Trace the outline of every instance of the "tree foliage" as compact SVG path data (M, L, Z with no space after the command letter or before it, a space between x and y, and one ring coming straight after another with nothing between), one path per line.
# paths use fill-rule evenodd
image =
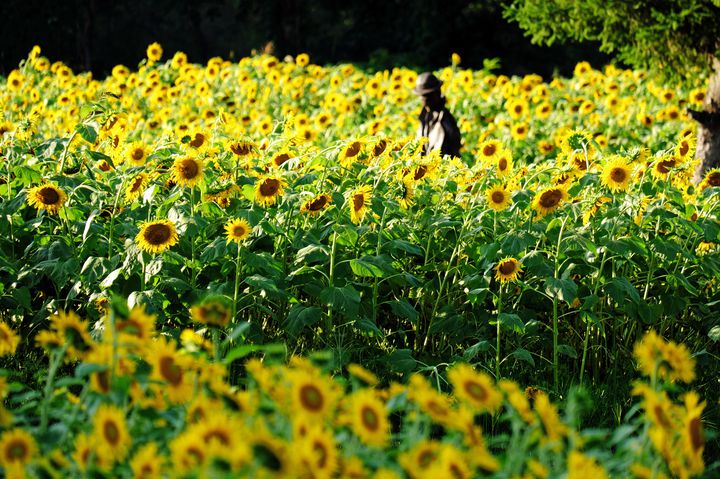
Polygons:
M680 78L695 75L698 69L706 69L710 57L717 56L720 45L720 0L590 0L582 1L560 0L513 0L505 6L505 17L518 23L535 44L549 45L570 40L587 40L599 42L601 51L613 54L621 61L632 66L659 72L668 77Z

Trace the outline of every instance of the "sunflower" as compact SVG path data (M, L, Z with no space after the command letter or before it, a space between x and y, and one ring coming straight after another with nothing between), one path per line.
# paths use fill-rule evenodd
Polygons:
M213 326L223 327L227 326L232 318L232 310L228 305L222 296L216 296L207 299L201 303L190 308L190 313L192 320L198 323Z
M704 471L703 453L705 444L705 438L701 416L706 402L699 402L698 394L694 391L690 391L684 395L685 409L683 419L683 429L681 435L681 440L684 454L688 468L688 473L693 474L698 474Z
M140 447L130 462L131 471L133 471L134 477L144 479L158 479L162 477L162 470L163 460L160 454L156 443L150 442Z
M543 425L545 436L545 438L551 442L554 442L560 439L568 433L568 428L562 422L558 414L556 406L552 404L546 393L539 393L535 400L535 410L539 417Z
M522 98L516 98L518 99L513 99L507 102L506 109L511 118L516 120L524 116L529 110L528 101Z
M507 176L512 173L513 165L512 155L510 151L503 148L498 155L496 159L496 173L498 177L502 178Z
M486 374L482 372L476 372L469 364L459 364L451 369L448 374L448 378L453 385L453 389L456 397L470 405L480 412L487 411L493 414L502 404L502 396L494 387L492 379Z
M137 305L131 309L127 317L115 316L115 322L114 329L118 337L118 343L122 346L127 346L143 348L149 346L155 334L155 326L156 316L152 314L148 314L143 305ZM109 324L106 327L106 331L112 330ZM109 318L105 320L109 323Z
M560 207L564 201L566 201L569 197L566 190L561 187L550 187L552 188L547 188L537 193L533 199L532 204L533 209L541 216L547 215Z
M132 441L128 431L127 426L123 412L114 406L102 405L96 410L93 421L94 428L92 437L95 445L97 454L101 459L111 463L123 460L127 454Z
M302 370L295 370L288 374L292 384L290 395L291 397L293 410L299 415L307 415L319 419L328 416L333 409L336 401L336 396L333 391L331 386L318 375Z
M161 220L149 221L142 224L139 232L136 236L135 241L141 250L153 254L158 254L163 252L178 243L178 235L174 223L169 220L165 219Z
M201 437L191 429L180 434L171 441L169 445L171 459L175 472L177 476L185 476L194 471L205 466L209 460L208 448Z
M332 202L331 196L323 193L314 197L303 204L300 209L301 213L310 215L310 216L314 217L319 215L321 211L329 207Z
M501 211L505 210L510 206L511 202L510 194L509 193L504 186L495 186L490 188L486 192L486 197L488 204L490 208L496 211Z
M414 445L410 450L398 456L398 462L412 479L419 479L428 477L427 470L435 463L440 451L440 444L433 440L422 440Z
M8 326L4 321L0 321L0 357L9 354L14 354L20 340L19 336L15 332L15 331Z
M351 220L354 224L358 224L362 222L366 214L371 203L371 198L372 188L368 185L362 185L352 191L349 198L350 200L350 212Z
M354 393L350 398L351 410L350 415L350 421L353 432L367 445L381 447L385 446L389 438L389 425L386 407L373 391L364 389Z
M525 139L529 132L529 128L527 123L522 122L520 123L516 123L511 126L511 134L512 138L519 141Z
M158 42L154 42L147 47L146 52L148 59L155 62L160 60L163 54L163 50L161 46Z
M516 281L518 277L522 272L522 264L516 259L508 256L499 262L495 269L496 273L494 278L502 283L506 283L512 281Z
M244 157L249 156L255 153L257 148L254 142L250 141L230 141L226 143L227 149L231 151L235 155L238 157Z
M598 212L603 205L612 201L609 197L604 196L599 198L593 203L591 207L586 210L583 214L582 221L583 219L583 225L587 225L592 217Z
M480 145L478 150L480 158L483 161L487 164L494 162L504 148L498 140L491 139L485 141Z
M530 404L526 396L515 382L505 379L501 379L498 383L498 388L505 393L508 402L517 412L524 421L528 424L535 423L536 419L532 412Z
M260 204L266 206L272 205L276 203L279 197L283 195L286 182L282 177L274 176L263 176L257 180L255 187L255 201Z
M279 168L293 158L293 155L289 151L285 150L281 150L280 152L276 153L273 157L270 162L271 167Z
M294 456L290 454L287 445L281 440L274 437L261 426L247 441L251 447L252 454L256 461L266 473L270 473L272 477L283 478L288 476L294 465Z
M227 238L227 243L233 242L240 243L248 239L252 231L252 227L244 218L235 218L228 221L224 226Z
M140 166L144 165L146 161L148 156L148 152L142 144L138 142L133 142L126 146L124 152L124 159L132 166Z
M193 187L204 178L204 167L202 159L192 157L176 158L172 166L172 178L175 183L181 186Z
M342 166L348 168L357 160L361 152L364 144L360 141L355 140L350 142L342 151L339 157L339 161Z
M346 368L349 374L370 386L374 386L378 384L379 381L376 375L371 372L359 364L351 363Z
M37 444L32 435L19 427L14 429L5 431L0 438L0 463L6 468L20 467L21 468L28 464L38 452Z
M196 129L198 130L191 131L188 136L189 136L188 146L192 148L198 152L205 151L209 147L210 143L210 138L209 134L204 131L200 129Z
M127 202L131 203L141 196L144 192L149 182L149 176L146 172L141 172L132 178L130 182L125 191L125 198Z
M83 320L73 311L68 312L60 311L50 317L50 333L54 333L60 342L60 345L67 345L67 356L69 360L83 359L88 352L92 349L94 343L88 331L89 327L88 322ZM43 339L39 333L36 339L39 342Z
M332 432L322 427L314 426L316 427L310 427L300 442L299 461L306 469L310 475L309 477L320 478L329 478L334 477L339 465L339 460L338 449L333 436Z
M608 479L607 471L599 464L597 460L586 455L578 451L574 450L570 452L567 461L567 479L582 479L586 478L603 479Z
M411 180L404 178L401 182L402 193L398 201L402 209L407 209L414 204L415 188L414 184Z
M377 141L373 146L370 152L373 158L377 158L381 156L385 152L390 150L391 144L389 140L383 138Z
M51 214L57 214L67 199L65 192L54 184L48 183L31 188L28 192L27 201L29 205L37 209L44 209Z
M187 359L178 352L173 344L164 339L159 339L154 343L149 355L148 361L152 367L152 378L159 381L164 384L163 389L169 400L174 403L184 403L191 396L193 388L193 379L187 368L188 363Z
M700 190L703 191L708 188L713 187L720 187L720 168L715 168L708 171L705 175L702 181L699 186Z
M612 191L614 192L627 190L630 182L632 173L630 165L627 163L626 159L618 155L612 155L606 162L603 168L601 176L601 182Z

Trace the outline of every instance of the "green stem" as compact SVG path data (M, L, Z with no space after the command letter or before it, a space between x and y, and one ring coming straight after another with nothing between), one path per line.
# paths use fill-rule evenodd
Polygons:
M114 229L115 215L117 207L119 201L119 197L123 189L125 182L124 178L116 193L114 201L112 210L110 213L109 236L108 245L108 259L112 258L112 245Z
M195 288L195 255L194 238L192 234L190 237L191 254L190 275L190 284L193 289ZM190 213L192 221L195 221L194 206L194 187L190 187Z
M41 410L40 432L43 433L47 431L49 411L50 402L52 397L54 379L55 375L69 345L66 343L61 349L52 353L50 360L48 373L44 390L44 395Z
M556 392L559 393L559 376L558 371L559 367L558 356L558 338L559 334L558 321L558 296L556 292L553 296L553 373L554 387ZM560 250L564 229L567 221L567 216L562 222L558 237L555 255L554 274L554 279L557 281L559 274L560 261L559 263Z
M496 381L499 381L501 377L500 372L500 363L501 355L500 357L501 337L501 326L500 315L502 312L503 288L502 283L499 288L498 301L497 311L496 326L496 352L495 373Z
M336 250L336 242L337 234L334 230L332 239L330 259L329 272L329 286L332 287L334 286L334 274ZM325 323L325 329L328 334L332 330L333 320L333 310L332 305L328 305L328 312Z
M77 130L73 131L73 132L69 138L67 143L63 151L59 167L59 173L61 173L62 174L69 149L72 142L77 134Z
M219 363L221 358L221 345L219 335L219 330L216 326L212 330L213 349L214 353L214 359L216 363Z
M238 242L237 246L235 279L234 285L233 306L233 310L232 316L233 320L237 321L236 314L237 316L237 307L239 288L240 270L241 248L240 244Z
M376 325L377 319L377 314L378 292L379 286L378 277L376 276L373 283L372 308L372 320ZM384 207L381 219L380 227L378 231L378 237L376 247L376 256L380 256L381 243L387 209L387 207Z

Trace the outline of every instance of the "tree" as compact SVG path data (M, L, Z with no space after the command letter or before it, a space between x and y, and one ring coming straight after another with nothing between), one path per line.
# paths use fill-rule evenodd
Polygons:
M634 67L658 73L667 79L684 80L705 72L711 76L701 111L687 110L698 126L696 158L700 160L693 181L698 183L706 171L720 165L720 0L526 0L510 0L504 7L504 15L511 20L516 21L535 44L548 45L558 42L590 40L599 42L601 51L613 54L621 61Z

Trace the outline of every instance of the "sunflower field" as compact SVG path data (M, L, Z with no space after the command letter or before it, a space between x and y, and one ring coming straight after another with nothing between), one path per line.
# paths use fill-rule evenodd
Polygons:
M120 64L102 81L46 59L37 46L0 84L0 460L5 477L94 477L495 478L714 477L720 473L718 433L720 386L720 170L711 170L694 185L696 136L685 107L703 104L706 79L698 77L696 85L665 85L641 71L578 64L571 78L512 77L462 68L459 56L437 74L464 137L461 158L423 155L423 140L416 137L420 101L412 92L418 72L402 68L372 73L353 65L317 66L304 54L283 60L267 55L193 65L181 51L165 61L161 45L152 44L136 71Z

